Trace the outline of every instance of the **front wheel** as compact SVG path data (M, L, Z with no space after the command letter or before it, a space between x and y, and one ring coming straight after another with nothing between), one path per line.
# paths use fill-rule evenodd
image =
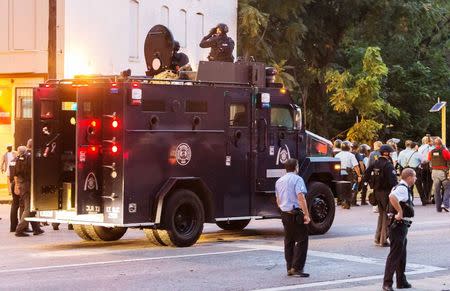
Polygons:
M310 213L311 221L309 225L309 234L323 234L327 232L330 228L334 220L335 212L335 207L334 196L330 188L326 184L319 182L312 182L308 187L308 192L306 196L308 207Z
M127 229L126 227L107 227L91 225L84 225L84 229L86 233L92 240L97 241L114 241L118 240L123 237L124 234L126 233Z

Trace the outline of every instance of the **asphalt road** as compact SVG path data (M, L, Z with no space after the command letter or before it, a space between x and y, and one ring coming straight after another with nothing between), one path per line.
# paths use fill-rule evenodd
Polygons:
M331 289L354 290L380 290L388 248L377 247L372 243L377 216L370 206L355 207L350 210L337 210L335 223L326 235L310 237L310 246L305 270L312 275L308 279L287 277L283 253L283 234L280 220L253 221L243 232L222 231L214 225L207 225L198 244L189 248L173 248L152 246L146 239L143 231L130 229L121 240L114 242L83 242L64 225L58 232L46 226L44 235L19 238L9 231L9 206L0 204L0 290L219 290L327 290ZM407 277L417 290L450 290L450 214L435 212L433 206L416 206L416 221L409 232Z

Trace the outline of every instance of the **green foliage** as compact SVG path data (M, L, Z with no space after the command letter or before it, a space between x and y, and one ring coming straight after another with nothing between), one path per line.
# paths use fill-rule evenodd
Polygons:
M253 56L259 61L278 64L284 85L291 89L303 107L307 128L322 135L331 137L353 126L355 114L365 121L374 120L379 123L393 125L379 130L380 138L385 139L392 137L420 139L425 133L439 135L439 115L427 112L439 96L448 102L450 95L450 0L342 0L338 1L288 0L281 1L265 0L239 0L238 54L247 57ZM372 96L369 102L359 96ZM368 51L368 47L379 47L379 51L374 50ZM379 65L382 56L385 67ZM336 89L332 92L328 90L329 86ZM386 77L386 67L390 73ZM328 70L334 68L334 72Z
M359 122L354 124L349 130L347 134L347 140L357 141L361 143L371 144L373 141L378 139L378 132L382 129L383 125L380 123L372 119L364 119Z

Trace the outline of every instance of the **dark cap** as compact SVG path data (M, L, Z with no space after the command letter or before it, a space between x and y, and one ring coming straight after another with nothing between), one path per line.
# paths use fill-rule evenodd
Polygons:
M390 145L384 144L380 147L379 152L382 153L387 153L385 152L389 153L394 152L394 150Z
M226 34L229 32L229 29L227 25L223 23L219 23L216 27L216 28L220 28L223 33Z

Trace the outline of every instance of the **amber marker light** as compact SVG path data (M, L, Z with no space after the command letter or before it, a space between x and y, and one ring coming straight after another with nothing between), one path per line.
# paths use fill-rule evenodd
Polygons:
M280 89L280 93L282 94L286 94L287 93L287 89L283 87L283 88Z

